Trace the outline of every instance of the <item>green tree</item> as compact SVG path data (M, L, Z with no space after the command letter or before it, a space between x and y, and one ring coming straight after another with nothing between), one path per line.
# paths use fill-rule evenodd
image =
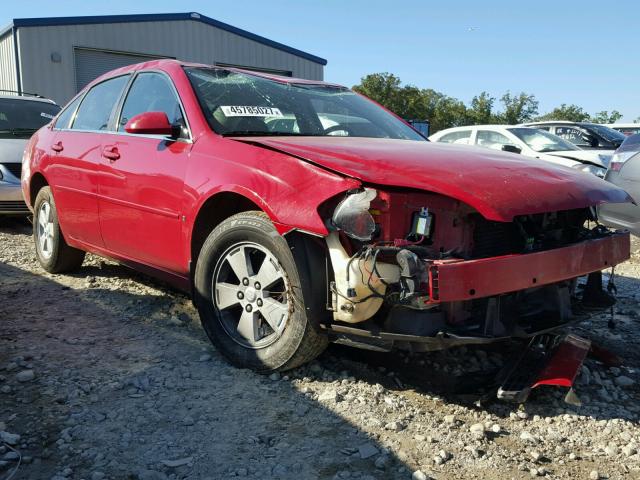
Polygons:
M578 122L587 121L590 119L590 115L580 107L573 104L569 105L565 104L561 104L560 106L555 108L550 112L538 117L536 121L555 120L561 120Z
M640 117L638 117L632 122L635 123L640 123Z
M602 111L597 113L590 118L591 121L595 123L605 124L608 123L614 123L618 120L623 116L618 110L614 110L610 113L607 111Z
M401 79L392 74L387 72L370 74L362 78L360 84L353 87L353 90L366 96L379 103L389 109L400 115L399 111L401 106L400 95L400 91Z
M493 109L495 98L490 96L488 92L483 91L480 95L473 97L468 113L474 124L488 124L495 123L496 118L493 112Z
M500 100L504 107L504 111L499 114L499 118L502 123L511 124L511 125L526 122L531 120L537 115L539 102L536 99L534 95L523 92L517 95L512 95L509 91L503 95Z

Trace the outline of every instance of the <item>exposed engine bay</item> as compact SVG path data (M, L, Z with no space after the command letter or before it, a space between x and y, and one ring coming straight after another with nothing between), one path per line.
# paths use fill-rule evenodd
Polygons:
M486 343L500 339L516 337L526 338L564 326L572 321L579 306L578 277L612 266L628 257L629 235L613 232L598 225L595 209L591 208L517 216L510 223L489 221L470 207L454 199L427 192L387 191L367 189L349 192L335 207L329 223L331 233L325 238L330 260L329 276L328 307L333 313L332 331L346 335L366 337L365 342L378 349L389 349L396 346L417 350L436 350L459 344Z

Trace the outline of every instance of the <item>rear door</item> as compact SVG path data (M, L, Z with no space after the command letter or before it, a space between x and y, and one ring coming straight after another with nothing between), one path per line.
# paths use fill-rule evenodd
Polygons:
M106 80L94 86L83 96L72 102L58 118L56 123L54 140L50 147L56 158L48 169L46 174L51 185L59 214L59 218L64 234L72 239L94 246L102 247L103 243L100 231L98 212L98 166L101 160L101 152L102 136L106 130L115 105L129 79L129 74Z
M185 117L177 92L168 76L160 72L141 72L133 80L124 100L115 125L116 132L106 138L101 148L110 158L103 157L101 161L100 194L99 210L103 237L106 247L110 250L132 260L173 272L186 273L187 267L182 240L182 215L184 179L192 144ZM172 124L181 126L181 134L179 138L171 140L161 136L128 134L124 128L129 119L141 113L150 111L164 112Z

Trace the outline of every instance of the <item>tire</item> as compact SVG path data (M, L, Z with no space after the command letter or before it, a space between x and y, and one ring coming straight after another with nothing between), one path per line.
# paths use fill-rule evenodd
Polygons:
M44 187L38 192L34 205L33 235L35 243L37 259L42 267L49 273L60 273L73 271L80 268L85 258L85 252L71 247L66 243L58 222L58 216L54 198L49 187Z
M318 326L313 324L320 312L315 312L308 306L314 304L306 286L309 282L298 275L300 271L286 240L278 233L265 213L252 211L239 213L225 220L214 229L205 241L198 258L194 278L194 302L199 312L202 324L210 340L232 364L264 373L289 370L312 360L324 350L328 343L327 335L319 331Z

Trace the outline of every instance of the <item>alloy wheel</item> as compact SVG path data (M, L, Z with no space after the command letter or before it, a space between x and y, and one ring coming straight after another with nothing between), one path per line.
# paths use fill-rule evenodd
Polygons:
M284 271L274 255L261 245L249 242L243 242L234 245L226 250L219 258L214 270L212 290L214 303L219 313L219 320L226 333L235 341L245 347L254 349L265 348L280 338L286 327L290 314L291 303L290 298L290 286Z
M43 258L48 259L53 255L54 226L52 218L51 206L49 202L45 201L39 207L37 218L37 239L40 252Z

